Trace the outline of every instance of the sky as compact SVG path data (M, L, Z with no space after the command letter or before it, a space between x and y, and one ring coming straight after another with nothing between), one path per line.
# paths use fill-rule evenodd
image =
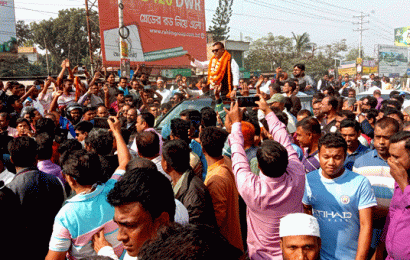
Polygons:
M363 29L369 29L363 32L363 47L366 55L374 56L377 44L394 45L394 28L410 26L408 19L408 0L346 0L342 1L326 0L233 0L233 13L230 24L230 40L240 40L242 33L242 39L249 37L254 40L266 36L270 31L274 35L292 36L292 32L299 34L306 32L310 35L310 40L320 46L345 39L350 48L357 48L359 44L360 34L352 30L360 28L355 22L360 22L359 18L354 18L353 16L365 15ZM84 0L15 0L15 8L16 20L23 20L27 22L38 21L52 17L57 17L58 10L69 8L84 7ZM215 10L218 5L219 0L200 0L205 2L207 29L211 23ZM90 0L89 4L95 1Z

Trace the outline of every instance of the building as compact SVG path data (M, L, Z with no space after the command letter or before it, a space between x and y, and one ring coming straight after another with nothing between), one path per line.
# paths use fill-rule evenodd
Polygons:
M27 57L29 62L32 63L33 63L37 62L39 58L38 56L37 49L34 47L18 47L18 53L19 57L25 56Z

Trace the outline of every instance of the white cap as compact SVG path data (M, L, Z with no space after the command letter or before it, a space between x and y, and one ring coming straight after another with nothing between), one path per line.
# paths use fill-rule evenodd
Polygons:
M162 82L164 82L163 79L159 78L158 80L157 78L157 83Z
M286 216L280 219L280 226L279 235L280 237L304 235L320 237L320 233L319 226L318 222L316 218L310 215L302 213L294 213Z

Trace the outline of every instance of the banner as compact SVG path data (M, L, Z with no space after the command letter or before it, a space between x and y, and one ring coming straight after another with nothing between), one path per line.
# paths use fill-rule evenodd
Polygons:
M394 42L395 46L410 46L410 26L406 27L403 27L394 29Z
M379 45L378 55L379 59L379 76L387 76L392 77L395 75L403 76L406 72L408 67L408 48L406 47L395 46L383 45Z
M347 74L350 76L356 75L357 72L356 67L356 61L341 61L340 66L338 69L338 75L343 75Z
M378 72L378 68L376 60L363 60L362 64L363 66L363 74L369 74L376 73Z
M0 32L0 54L5 53L11 52L13 53L17 53L18 49L17 47L16 26L14 6L14 0L0 0L0 25L1 23Z
M123 30L126 38L124 46L120 46L119 33L118 0L98 0L101 37L101 44L104 66L119 66L120 62L120 51L127 52L132 67L139 63L143 63L148 66L188 67L190 63L184 55L188 53L197 59L202 61L206 60L206 35L205 12L204 0L123 0L123 13L125 29Z

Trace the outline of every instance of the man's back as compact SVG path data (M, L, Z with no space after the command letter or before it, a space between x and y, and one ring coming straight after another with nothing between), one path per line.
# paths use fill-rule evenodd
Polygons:
M175 196L175 198L182 202L187 209L189 214L189 224L206 224L212 226L216 226L216 222L212 199L208 190L202 181L198 176L195 176L193 172L188 172L187 176L184 179L179 190Z
M221 234L234 246L242 250L243 250L242 239L240 227L239 212L239 195L235 183L234 177L230 168L225 163L223 158L208 167L207 175L204 183L208 189L211 195L215 213L216 220Z
M27 168L17 173L16 176L8 186L20 199L22 214L22 223L25 229L24 234L33 238L24 245L24 250L30 252L31 259L44 259L47 253L49 239L51 235L54 218L61 207L65 198L62 184L57 177L39 171L34 167L32 168Z

